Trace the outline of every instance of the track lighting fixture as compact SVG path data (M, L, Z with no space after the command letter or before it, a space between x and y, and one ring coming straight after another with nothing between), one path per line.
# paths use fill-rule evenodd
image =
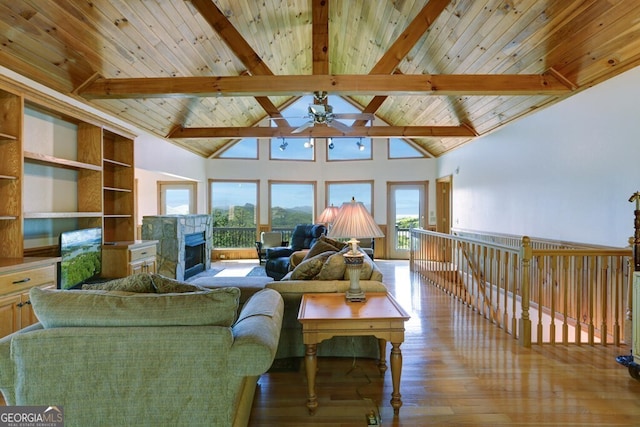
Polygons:
M288 144L283 138L281 145L279 147L280 151L284 151L287 148Z
M304 147L307 148L312 148L314 145L314 139L312 136L308 141L304 143Z
M356 144L358 148L360 151L364 151L365 150L365 146L363 142L361 137L358 142Z
M334 144L331 137L329 138L328 139L328 147L329 149L333 149L334 148Z

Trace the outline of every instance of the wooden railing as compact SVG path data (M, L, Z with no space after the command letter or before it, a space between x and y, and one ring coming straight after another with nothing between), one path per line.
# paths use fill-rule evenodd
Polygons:
M420 229L412 229L411 269L456 298L467 304L484 317L517 339L524 346L547 343L603 345L629 343L630 337L632 249L626 248L590 247L583 245L529 238L494 235L475 236L437 233Z

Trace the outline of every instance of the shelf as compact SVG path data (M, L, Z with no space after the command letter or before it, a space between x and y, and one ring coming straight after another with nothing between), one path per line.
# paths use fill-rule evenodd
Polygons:
M10 180L14 180L19 179L15 176L3 175L0 175L0 179Z
M124 214L105 214L104 217L105 219L110 218L128 218L132 217L132 215Z
M7 134L0 132L0 140L7 140L16 141L18 138L16 136Z
M0 220L15 220L19 218L16 216L8 216L0 215Z
M108 163L112 165L124 167L132 167L132 165L114 160L113 160L105 158L103 160L104 163Z
M122 192L126 192L129 193L133 191L130 189L119 188L113 187L104 187L102 188L106 191Z
M97 218L102 217L102 212L24 212L24 219L45 219L68 218Z
M102 166L65 159L55 157L43 154L25 151L24 156L25 160L50 166L54 166L74 170L85 170L102 171Z

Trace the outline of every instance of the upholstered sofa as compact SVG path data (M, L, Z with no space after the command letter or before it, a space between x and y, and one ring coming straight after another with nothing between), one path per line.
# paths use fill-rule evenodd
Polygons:
M290 258L293 253L310 249L315 243L319 237L326 234L327 228L322 224L299 224L294 228L289 241L289 246L283 247L268 248L266 251L265 271L267 275L275 280L280 280L291 270L290 263Z
M284 315L281 334L276 358L303 357L305 350L302 337L302 327L297 318L302 297L306 293L344 293L349 289L350 281L343 256L350 248L345 244L321 235L309 250L291 255L291 262L293 269L280 280L267 283L265 287L280 292L284 301ZM361 337L335 337L318 344L318 356L380 358L378 341L372 336L363 336ZM360 250L364 257L364 265L360 275L360 286L364 292L388 292L383 282L383 275L379 268L364 251Z
M192 292L138 293L109 290L60 291L33 288L30 298L40 322L0 340L0 389L8 405L55 405L63 407L65 426L161 426L239 426L248 424L257 377L269 369L274 359L282 323L283 301L278 292L267 288L251 296L238 314L238 288L198 289Z

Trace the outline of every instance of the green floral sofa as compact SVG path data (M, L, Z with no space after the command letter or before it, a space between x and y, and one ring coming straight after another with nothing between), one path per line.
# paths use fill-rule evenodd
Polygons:
M274 359L280 334L284 302L277 291L265 289L254 294L238 312L239 288L203 289L157 276L135 276L125 287L122 281L107 282L99 288L71 291L32 289L30 298L40 323L0 339L0 389L8 405L55 405L63 407L65 426L214 426L242 426L248 423L257 378L269 369Z

